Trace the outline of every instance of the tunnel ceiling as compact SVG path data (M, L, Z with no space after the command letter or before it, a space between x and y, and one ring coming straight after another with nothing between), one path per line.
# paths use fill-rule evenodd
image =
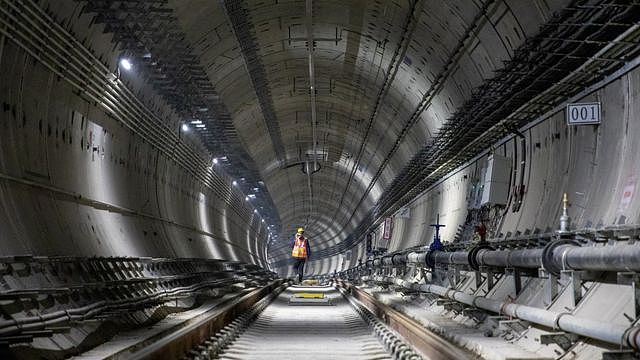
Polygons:
M636 7L601 1L576 1L548 0L526 1L459 0L445 1L281 1L142 0L138 1L93 1L80 3L119 42L123 56L131 56L161 95L185 117L185 122L203 121L206 127L196 129L213 156L226 160L219 166L244 184L243 190L257 193L258 207L281 234L270 252L276 261L286 256L285 238L299 226L305 226L318 256L329 256L347 248L383 216L390 214L451 169L489 146L492 142L532 120L624 62L634 48L617 43L612 61L592 57L630 27ZM580 68L589 62L599 70L559 88L553 84L580 73ZM548 97L540 100L535 96L546 92Z

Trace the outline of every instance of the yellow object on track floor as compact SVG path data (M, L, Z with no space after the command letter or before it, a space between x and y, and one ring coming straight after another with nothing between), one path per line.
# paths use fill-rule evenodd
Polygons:
M323 299L324 297L324 293L296 293L295 296L297 298L308 298Z

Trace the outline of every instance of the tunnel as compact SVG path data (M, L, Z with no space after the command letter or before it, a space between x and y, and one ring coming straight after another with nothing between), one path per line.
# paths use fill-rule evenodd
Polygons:
M0 358L14 359L530 359L635 359L640 357L640 66L640 2L615 0L0 0Z

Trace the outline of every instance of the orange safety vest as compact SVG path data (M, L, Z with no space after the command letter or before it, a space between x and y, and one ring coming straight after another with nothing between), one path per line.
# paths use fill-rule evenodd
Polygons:
M307 258L307 251L306 242L307 240L302 236L296 236L294 243L294 246L292 252L292 257L297 258Z

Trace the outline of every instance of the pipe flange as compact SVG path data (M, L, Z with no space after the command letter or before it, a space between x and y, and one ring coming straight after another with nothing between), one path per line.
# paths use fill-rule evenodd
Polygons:
M640 327L635 326L637 327L631 327L625 331L623 335L623 339L621 339L621 344L628 346L632 348L637 351L640 350Z
M542 254L542 265L545 271L554 275L558 276L563 269L563 264L556 264L553 259L553 253L558 247L563 245L580 246L578 242L572 239L565 239L561 238L554 241L549 242L544 248Z
M494 250L492 247L487 244L478 244L478 245L474 247L469 251L468 256L468 262L472 269L477 271L478 270L479 270L480 265L478 261L477 256L480 250L486 249L487 250Z
M561 328L559 323L561 318L566 315L571 315L571 313L563 312L564 313L560 313L555 316L553 322L553 326L554 330L560 330Z
M433 262L432 260L431 262L431 255L437 251L439 250L428 250L425 257L425 262L428 267L434 268L435 266L435 257Z
M404 255L400 254L393 254L391 257L391 261L392 265L400 265L402 264L401 259Z

